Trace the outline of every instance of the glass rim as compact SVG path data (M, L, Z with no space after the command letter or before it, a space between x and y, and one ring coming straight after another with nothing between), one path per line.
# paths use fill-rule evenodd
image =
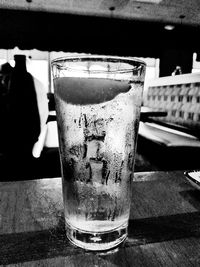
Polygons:
M56 58L51 61L51 66L55 65L57 63L64 61L75 61L73 62L80 60L95 60L95 59L98 60L105 61L110 59L111 62L119 61L126 63L132 64L136 63L144 66L145 67L146 67L146 63L145 62L141 60L136 57L115 56L103 55L75 55L71 56L65 56Z

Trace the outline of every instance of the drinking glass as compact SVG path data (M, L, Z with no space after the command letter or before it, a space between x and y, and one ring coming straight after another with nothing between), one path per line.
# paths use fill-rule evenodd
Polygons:
M57 118L60 156L62 171L62 183L65 220L67 237L74 244L87 250L107 250L117 246L126 239L131 200L131 189L138 130L146 64L134 58L107 56L84 55L56 59L52 61L52 69L54 85L55 105Z

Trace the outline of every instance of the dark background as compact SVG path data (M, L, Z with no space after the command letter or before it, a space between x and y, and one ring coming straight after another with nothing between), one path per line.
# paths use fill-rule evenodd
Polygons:
M6 10L0 9L0 48L9 49L13 48L17 46L21 49L38 49L44 51L57 51L87 53L114 55L142 57L147 57L160 58L160 76L170 76L176 65L181 65L183 73L190 73L192 66L192 54L200 51L200 30L199 26L185 26L178 23L173 31L166 31L163 23L144 21L139 21L120 19L109 17L110 18L79 15L75 15L30 11Z

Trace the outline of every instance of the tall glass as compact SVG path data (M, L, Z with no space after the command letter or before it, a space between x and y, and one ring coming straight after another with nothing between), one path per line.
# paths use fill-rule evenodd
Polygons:
M55 59L52 63L52 68L54 83L55 99L58 129L60 156L62 169L63 195L65 219L67 236L71 242L85 249L92 250L106 250L116 246L126 239L130 209L131 195L131 187L136 146L142 96L145 71L145 64L137 59L109 56L78 56Z

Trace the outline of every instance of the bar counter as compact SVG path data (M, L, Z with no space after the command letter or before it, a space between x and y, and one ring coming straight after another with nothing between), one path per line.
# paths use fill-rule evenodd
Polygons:
M5 182L0 182L0 266L29 266L75 266L80 267L101 266L105 267L124 266L130 267L135 266L166 266L182 266L200 266L200 192L191 185L186 179L182 171L174 171L172 172L145 172L135 173L133 183L132 201L128 239L119 248L103 253L86 251L73 245L66 239L65 234L61 184L61 178L42 179L25 181Z

